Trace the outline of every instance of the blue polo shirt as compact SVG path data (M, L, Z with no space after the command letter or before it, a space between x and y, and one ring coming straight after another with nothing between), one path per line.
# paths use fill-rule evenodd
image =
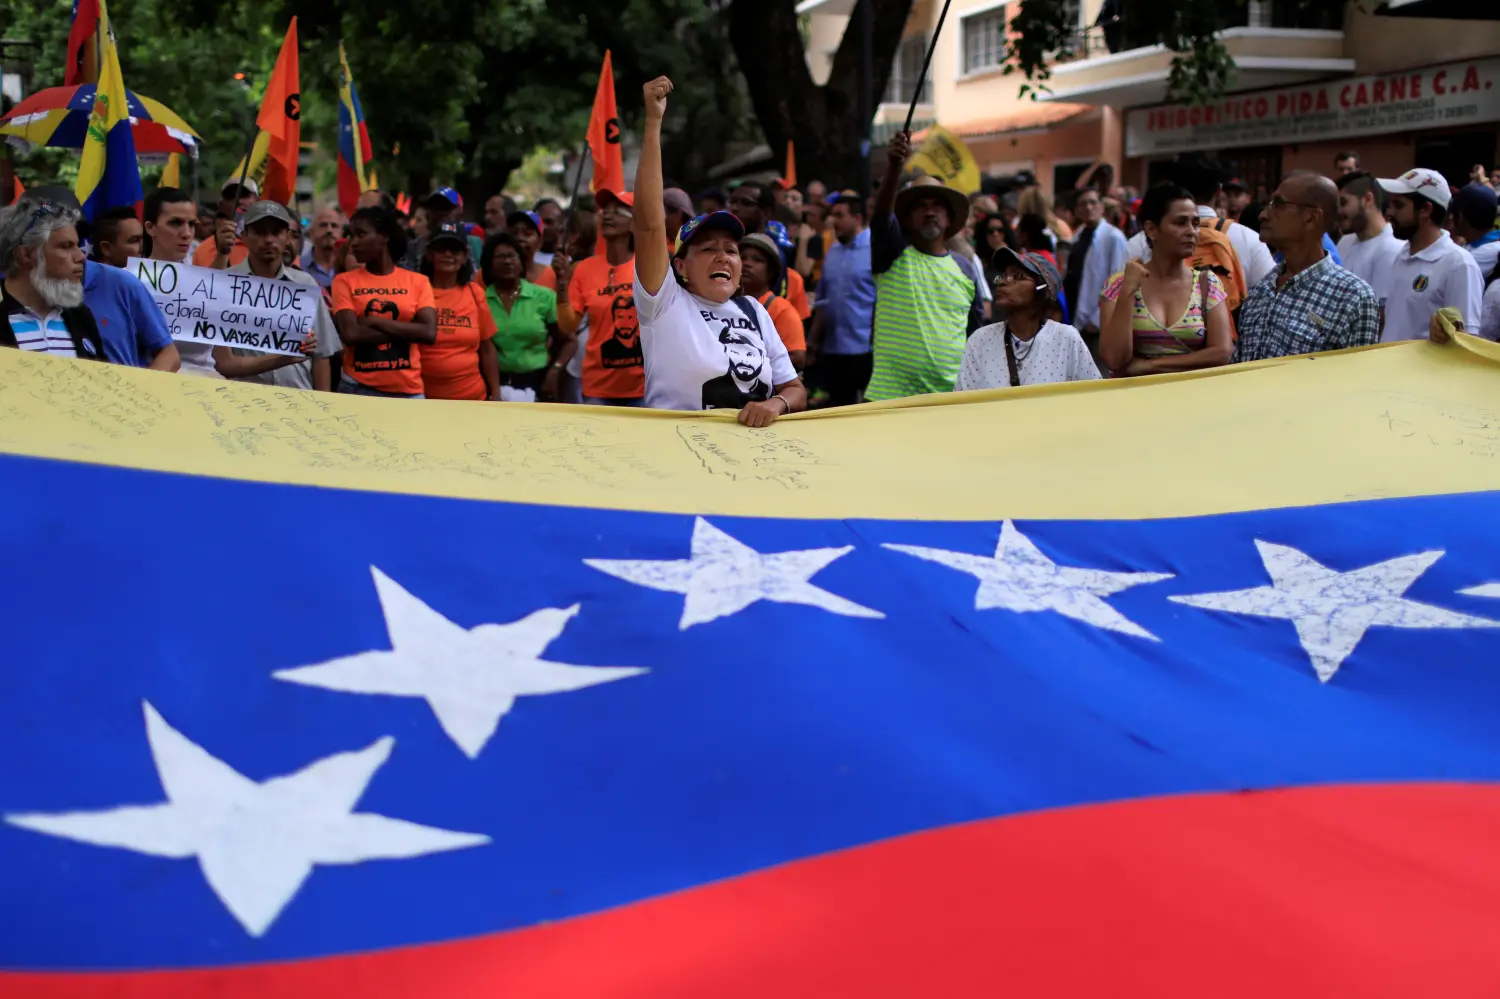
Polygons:
M869 229L858 233L850 245L834 240L827 252L816 297L816 308L824 314L822 353L833 355L856 355L870 353L875 294L875 285L871 265L871 238Z
M90 259L85 265L84 286L84 301L96 319L107 360L111 363L147 368L158 352L173 342L165 322L149 293L137 278L123 270Z

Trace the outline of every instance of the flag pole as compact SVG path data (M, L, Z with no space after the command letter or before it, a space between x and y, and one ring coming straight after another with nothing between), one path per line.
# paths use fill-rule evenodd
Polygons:
M259 131L258 121L252 117L247 146L242 164L241 174L237 183L238 191L243 191L256 138ZM244 211L240 204L242 200L237 192L235 216L237 235L242 230ZM247 74L236 74L248 93L250 85Z
M925 55L920 73L915 85L903 128L903 132L910 133L913 117L930 65L937 44L952 0L945 0L940 16ZM865 3L870 3L874 0L864 0Z
M575 174L570 195L568 208L564 218L563 227L563 242L562 253L571 260L569 249L571 222L573 215L584 165L589 155L589 145L586 138Z

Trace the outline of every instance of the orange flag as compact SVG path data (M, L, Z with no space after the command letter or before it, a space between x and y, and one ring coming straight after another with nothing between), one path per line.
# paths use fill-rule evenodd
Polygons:
M257 124L269 137L265 178L261 184L261 197L285 204L294 204L300 142L300 84L298 54L297 19L294 15L291 21L262 102Z
M604 57L589 126L586 137L593 160L593 175L591 190L596 193L604 188L618 193L625 191L619 124L615 94L611 55L607 49Z
M794 141L788 140L783 180L786 188L790 189L797 186Z

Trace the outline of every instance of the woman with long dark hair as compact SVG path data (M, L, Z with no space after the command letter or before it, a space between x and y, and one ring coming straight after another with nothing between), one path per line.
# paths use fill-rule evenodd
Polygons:
M1101 356L1114 377L1164 373L1199 369L1227 364L1233 348L1224 286L1210 269L1194 270L1189 262L1196 251L1198 224L1196 204L1188 190L1173 184L1159 184L1146 192L1138 215L1152 252L1149 264L1133 259L1107 282L1101 294Z
M1037 253L1047 258L1057 267L1056 242L1049 230L1044 217L1034 213L1028 213L1020 216L1017 223L1016 232L1019 244L1018 251Z
M345 347L339 392L393 398L422 398L425 392L421 374L421 346L436 341L436 312L432 287L426 276L396 267L395 261L405 254L408 242L392 211L373 205L356 211L350 221L349 246L360 267L337 275L332 284L334 323Z
M442 222L430 231L420 272L431 282L438 320L436 341L422 350L422 375L426 398L482 401L495 397L499 383L493 340L495 327L481 287L474 280L474 268L469 259L468 237L462 223Z
M975 240L977 253L984 265L985 277L992 288L1000 272L995 268L996 254L1003 248L1016 249L1016 236L1006 217L997 210L990 213L985 213L980 215L975 226Z

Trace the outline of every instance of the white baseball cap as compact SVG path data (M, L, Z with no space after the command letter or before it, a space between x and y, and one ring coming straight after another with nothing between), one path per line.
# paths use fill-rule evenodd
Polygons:
M1388 193L1405 195L1418 194L1445 208L1449 206L1452 195L1449 183L1438 171L1424 168L1417 168L1408 171L1396 179L1378 179L1379 186Z
M221 194L226 196L234 189L238 187L242 187L250 193L258 198L260 193L257 182L252 178L246 176L242 182L237 176L227 181L221 190Z

